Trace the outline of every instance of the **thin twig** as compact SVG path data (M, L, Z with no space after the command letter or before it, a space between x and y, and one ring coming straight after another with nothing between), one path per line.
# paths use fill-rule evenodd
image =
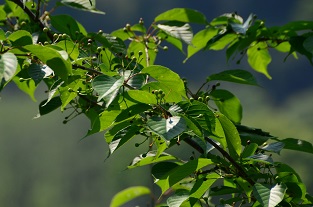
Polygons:
M104 74L102 72L91 68L88 68L84 66L74 64L72 65L73 69L82 69L96 74L100 75Z

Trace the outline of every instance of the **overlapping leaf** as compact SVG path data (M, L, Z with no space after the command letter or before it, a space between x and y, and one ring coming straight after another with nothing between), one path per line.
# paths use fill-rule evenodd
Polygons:
M274 207L282 201L283 199L287 188L286 187L284 184L277 184L269 188L259 183L257 183L254 185L254 189L253 193L257 200L260 202L262 206L267 207Z

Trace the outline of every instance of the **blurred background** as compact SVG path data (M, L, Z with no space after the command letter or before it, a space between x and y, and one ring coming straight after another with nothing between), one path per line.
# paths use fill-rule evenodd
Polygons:
M123 147L112 156L104 162L108 148L101 133L80 141L90 127L86 117L78 117L65 125L61 123L67 114L56 111L38 119L32 119L37 114L39 102L46 99L45 88L39 89L36 93L37 103L32 102L29 97L21 92L12 84L1 93L0 104L0 206L13 207L86 207L109 206L110 200L116 193L125 188L136 185L152 186L148 168L142 168L131 170L125 170L125 166L130 163L136 155L143 152L145 148ZM231 90L241 100L244 110L243 124L263 129L281 138L286 138L290 137L303 139L313 142L313 68L305 58L301 56L297 61L291 57L284 63L285 55L271 50L273 60L269 67L269 72L273 79L269 80L262 75L254 73L245 62L238 66L235 62L226 63L225 51L215 52L201 52L183 64L184 55L171 47L168 52L160 52L156 62L170 68L189 79L189 84L194 88L198 87L207 76L213 73L227 69L246 69L253 72L262 87L241 86L223 83L221 87ZM301 20L313 20L313 5L310 0L294 1L278 0L274 1L224 0L217 1L199 0L195 1L181 0L170 1L166 0L149 1L145 0L97 0L98 9L106 12L106 15L93 14L68 8L60 8L53 14L70 14L85 26L86 30L95 32L101 29L107 33L125 26L126 23L136 24L141 17L148 26L155 16L167 10L177 7L187 7L199 10L206 15L209 20L221 14L235 11L245 19L252 13L264 20L267 26L283 25L290 21ZM313 155L303 153L283 151L278 159L285 161L299 172L308 188L309 193L313 194L313 184L311 178L313 170L312 163ZM150 198L146 197L124 206L145 206ZM135 144L135 140L127 146ZM177 146L177 152L182 150ZM51 7L55 1L51 1Z

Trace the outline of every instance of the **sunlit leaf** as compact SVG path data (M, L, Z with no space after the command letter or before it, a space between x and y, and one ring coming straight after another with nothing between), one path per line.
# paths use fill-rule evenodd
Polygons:
M100 14L105 14L105 12L100 11L96 9L96 0L61 0L61 4L62 3L68 6L73 7L73 8L87 11Z
M163 25L159 24L156 26L167 34L171 36L181 40L185 42L187 44L191 44L191 41L193 37L193 32L192 34L191 28L189 24L186 24L182 26L175 26Z
M278 153L276 154L280 154L280 151L284 148L285 144L282 142L274 142L276 143L271 143L266 145L260 148L263 150Z
M284 197L285 193L287 189L285 185L283 184L277 184L269 188L262 184L258 183L257 182L254 186L253 194L260 203L265 207L274 207L282 201Z
M59 41L56 45L61 48L68 53L68 54L72 60L76 60L78 58L79 54L79 52L78 45L69 40L62 40L64 41Z
M150 190L146 187L142 186L133 186L135 187L130 187L121 191L115 195L111 201L110 206L111 207L119 207L128 202L138 197L145 195L150 194Z
M171 170L164 173L162 177L159 178L156 182L161 188L163 194L167 189L168 189L181 180L186 177L198 170L213 163L210 159L200 158L198 159L192 160L180 166L178 166ZM157 169L155 168L159 168L163 165L156 165L153 167L153 171Z
M221 178L221 176L216 173L213 173L209 174L200 179L197 179L197 180L190 192L190 197L193 198L200 199L203 195L217 180ZM190 203L193 204L195 203Z
M132 138L136 135L140 128L139 126L133 125L128 125L128 126L117 132L114 136L113 140L109 142L110 155L125 144L126 143ZM108 137L106 137L106 141L108 142L109 141Z
M0 55L0 90L2 89L2 85L6 82L10 80L14 76L17 69L17 66L18 64L16 56L12 53L8 52L5 53Z
M175 191L174 195L171 195L167 200L167 205L170 207L181 207L183 202L187 200L189 197L189 191L185 190L181 190L176 192Z
M164 21L177 21L191 23L207 24L207 21L205 16L201 13L195 10L194 10L187 8L174 8L158 15L154 20L155 22Z
M214 99L214 101L220 112L223 114L234 123L240 123L242 118L242 107L239 99L234 95L230 92L226 90L220 89L215 89L217 90L213 90L210 94Z
M147 122L147 127L148 125L149 129L163 138L168 141L182 133L186 128L187 127L186 122L182 117L176 116L170 117L167 119L160 117L159 117L153 116L155 117L150 117Z
M51 68L46 65L40 65L33 63L28 67L28 71L29 75L34 81L37 86L44 78L45 78L51 75L53 75L53 70L51 70Z
M57 92L57 91L61 86L61 85L65 82L61 80L63 79L58 79L58 80L54 82L49 90L48 97L48 98L44 104L42 105L44 106L52 99Z
M99 94L98 99L99 102L102 98L103 99L106 101L106 107L108 107L116 97L118 93L120 88L123 84L124 80L123 81L123 77L118 78L112 77L105 75L100 75L102 76L97 76L92 82L92 86L97 93Z
M172 160L177 160L177 158L171 155L166 153L162 153L158 156L157 157L157 153L153 151L151 151L145 154L140 155L133 159L132 163L128 166L129 169L141 166L143 166L155 163ZM164 141L163 143L165 144Z
M254 155L257 149L258 149L258 145L255 143L251 143L245 147L241 155L242 158L250 157L250 156Z
M156 98L156 96L151 93L150 93L146 91L134 90L130 90L126 92L125 91L125 96L126 94L130 97L129 98L133 99L133 101L138 102L149 104L155 104L157 103Z
M271 156L265 154L259 153L254 155L253 155L246 158L247 159L249 159L262 162L269 163L267 164L273 163L273 160Z
M19 89L29 95L30 98L35 102L36 102L35 93L36 88L36 84L35 84L34 80L30 79L24 80L19 80L21 79L17 76L14 76L12 80L13 80Z
M60 53L56 50L52 48L39 45L27 45L23 47L23 48L32 53L45 63L54 71L55 75L56 75L60 76L65 82L67 79L68 75L72 73L72 66L70 62L64 59Z
M253 69L263 74L268 78L271 79L271 77L268 72L267 69L267 67L271 61L272 60L270 54L269 55L267 44L264 42L258 42L260 43L256 43L247 50L248 60L248 62Z
M142 89L148 91L163 89L165 95L164 99L169 102L176 102L181 101L183 97L186 97L185 86L183 81L179 76L178 74L167 68L163 66L155 65L144 68L141 72L141 73L146 74L150 76L158 82L153 81L143 86Z
M7 39L11 41L12 46L22 46L26 45L33 44L32 36L28 31L22 30L18 30L9 35Z
M209 27L205 29L200 31L196 34L194 36L192 40L190 45L188 45L188 52L187 59L189 58L199 51L205 48L206 45L208 41L216 35L218 31L219 30L213 27Z
M246 34L247 31L251 25L254 17L255 16L254 14L250 14L247 20L242 24L234 23L230 23L231 26L234 31L234 32L242 34Z

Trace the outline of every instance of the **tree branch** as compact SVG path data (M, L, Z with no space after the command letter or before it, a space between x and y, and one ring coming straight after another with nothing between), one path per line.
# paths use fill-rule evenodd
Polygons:
M44 23L39 19L39 16L37 19L37 17L30 9L25 6L25 8L23 2L19 0L10 0L13 2L23 9L24 11L29 17L33 22L38 23L39 27L42 29L44 29L46 27ZM47 31L47 35L51 41L52 39L53 41L53 35L51 31Z
M221 154L229 160L238 171L238 174L243 178L250 183L250 184L252 187L255 183L246 173L243 168L239 165L238 164L227 152L218 145L211 139L207 137L205 137L205 140L215 147Z

